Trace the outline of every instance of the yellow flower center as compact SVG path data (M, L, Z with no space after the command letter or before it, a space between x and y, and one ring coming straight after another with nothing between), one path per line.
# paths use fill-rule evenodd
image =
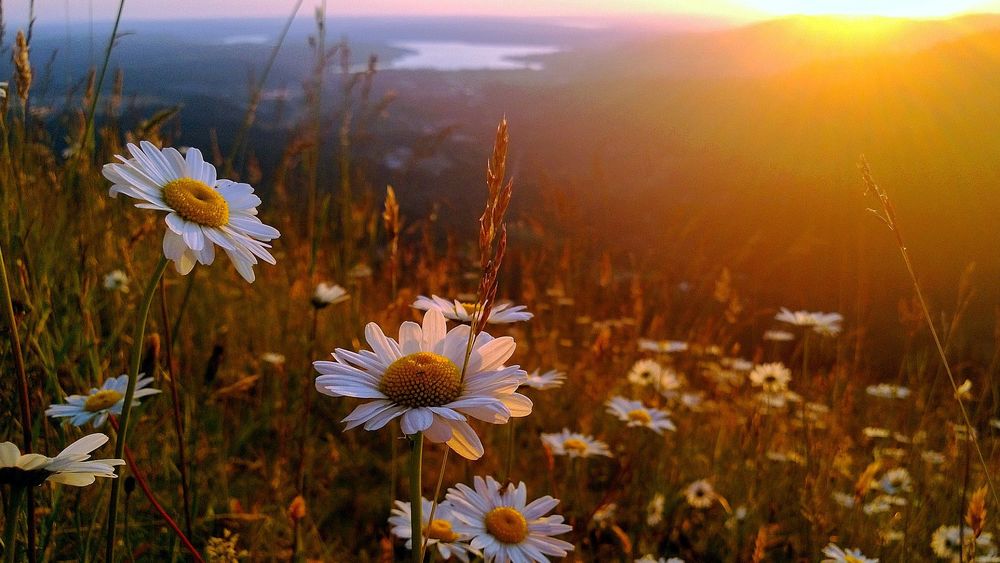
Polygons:
M97 412L111 407L123 398L123 394L113 389L105 389L97 392L88 397L84 405L84 409L89 412Z
M460 536L453 531L449 521L442 519L435 519L424 529L424 535L430 539L435 539L447 543L456 541Z
M461 374L459 368L446 357L431 352L417 352L398 359L388 366L379 384L379 390L395 403L409 407L423 407L440 406L456 400L461 395Z
M470 316L473 316L476 312L479 303L472 303L462 302L461 305L466 313Z
M522 514L515 509L508 507L499 507L492 510L486 514L484 522L488 533L500 541L507 544L517 544L524 540L528 535L528 525L526 520Z
M863 560L859 558L849 554L848 553L845 557L845 563L863 563Z
M179 178L169 182L162 187L163 200L182 217L187 220L207 227L220 227L226 225L229 220L229 210L227 202L217 190L200 181L189 178Z
M652 421L652 417L646 409L636 409L627 413L627 416L630 421L638 422L644 424L650 424Z
M574 452L579 455L583 455L587 452L588 448L587 444L583 441L579 439L574 438L570 438L565 440L563 444L563 448L569 452Z

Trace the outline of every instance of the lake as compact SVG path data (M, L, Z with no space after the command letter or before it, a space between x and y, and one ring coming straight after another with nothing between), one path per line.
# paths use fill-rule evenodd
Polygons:
M519 59L526 57L556 53L562 50L556 46L501 44L483 44L463 42L409 41L393 43L393 47L404 49L410 52L388 62L386 69L427 69L447 71L468 70L542 70L543 66L541 62Z

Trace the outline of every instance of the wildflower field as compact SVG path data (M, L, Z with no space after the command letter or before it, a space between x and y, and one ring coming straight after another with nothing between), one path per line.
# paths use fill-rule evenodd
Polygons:
M321 23L313 39L317 75L304 79L303 121L274 171L263 175L253 159L257 90L252 91L245 120L229 146L179 147L170 110L126 122L122 117L121 77L105 63L92 70L83 94L63 107L64 144L31 110L42 62L32 59L28 32L17 31L11 49L14 70L0 100L0 405L0 476L4 561L639 561L736 562L1000 561L997 482L1000 478L1000 359L992 342L985 362L960 356L950 344L961 335L967 310L967 286L947 312L926 300L903 230L935 227L905 224L893 208L893 185L883 185L862 159L857 176L858 207L900 251L896 277L912 284L899 317L887 324L905 344L902 355L886 359L850 310L832 311L808 302L765 302L745 292L740 273L707 257L683 269L702 283L678 289L677 278L633 255L616 255L588 242L586 225L559 220L561 209L517 206L519 185L509 163L518 151L518 124L497 107L493 144L482 146L475 207L454 209L456 228L432 214L407 216L408 187L369 184L352 159L355 125L384 101L365 98L377 66L337 71ZM322 116L325 80L335 80L345 101L336 115ZM340 132L334 145L323 141L329 126Z

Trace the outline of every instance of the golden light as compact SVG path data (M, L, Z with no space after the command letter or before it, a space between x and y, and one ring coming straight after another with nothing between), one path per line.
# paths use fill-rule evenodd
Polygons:
M972 12L988 3L980 0L804 0L738 0L740 4L775 15L840 15L863 16L885 16L919 18L945 17Z

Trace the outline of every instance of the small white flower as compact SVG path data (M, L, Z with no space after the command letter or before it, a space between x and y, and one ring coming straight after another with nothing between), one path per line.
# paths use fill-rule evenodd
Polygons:
M823 559L821 563L878 563L878 559L866 558L859 549L851 549L845 550L830 542L823 550L823 554L828 558Z
M764 340L779 342L791 341L795 339L795 335L791 332L779 330L767 330L763 335Z
M683 341L667 340L660 341L644 338L638 339L638 347L640 351L647 351L659 353L674 353L687 351L689 348L689 344Z
M53 404L45 411L46 415L55 418L70 418L70 423L79 428L90 421L95 428L102 426L106 421L109 415L120 415L124 404L124 399L128 384L128 374L106 379L101 388L92 388L87 395L70 395L66 400L66 404ZM146 388L153 383L153 377L145 377L140 373L133 396L132 407L140 405L140 398L160 393L158 389Z
M458 300L451 302L435 295L428 297L420 295L412 305L416 309L425 311L433 309L440 311L448 319L464 323L471 323L474 315L478 317L480 313L477 309L477 303L464 303ZM506 324L530 320L534 315L526 311L526 307L522 305L515 306L510 303L497 303L492 307L487 323L492 324Z
M815 332L826 335L834 336L838 334L841 329L840 324L843 320L843 316L838 313L832 313L797 311L793 312L786 308L782 307L780 311L775 317L776 320L797 326L812 328Z
M434 512L434 521L430 522L430 516L433 505L431 501L425 498L421 498L421 513L423 538L426 542L428 548L437 547L442 559L448 560L452 556L464 562L468 563L470 553L477 556L481 556L480 552L467 544L470 538L469 534L455 533L455 528L462 525L453 516L451 503L447 500L440 502ZM411 503L396 500L389 519L392 534L406 540L407 549L413 549L411 517Z
M272 352L268 352L261 355L261 359L265 362L272 365L278 366L282 365L286 362L286 358L283 354Z
M315 308L320 309L330 305L340 303L349 300L350 296L344 288L338 285L321 282L317 286L311 299L311 303Z
M711 507L718 497L711 484L706 480L702 479L691 483L686 488L684 493L687 503L694 508L707 508Z
M549 495L528 503L526 487L523 482L515 486L512 482L504 488L491 477L482 478L477 476L474 480L474 489L462 484L450 489L445 497L452 503L452 514L462 525L456 526L456 532L472 535L471 547L482 551L485 559L497 563L517 563L533 561L548 561L547 556L565 557L575 547L570 543L550 536L571 532L572 527L564 523L563 517L558 515L544 516L560 502Z
M629 427L639 426L648 428L661 435L663 430L676 431L676 427L669 417L669 413L659 409L645 407L641 401L633 401L617 395L607 402L607 412L616 416L621 420L627 423Z
M125 464L125 460L117 459L89 460L91 452L108 441L108 437L100 433L94 433L83 437L64 449L56 456L52 458L36 453L21 454L19 448L11 442L0 443L0 484L10 484L20 486L36 486L48 481L75 486L85 486L93 483L96 477L115 478L114 467Z
M664 369L659 362L649 359L640 359L634 363L627 376L627 379L630 383L641 386L654 385L660 380Z
M565 428L561 433L541 433L541 439L551 450L554 455L566 455L572 458L580 457L603 456L612 457L607 444L590 436L579 433L574 433Z
M129 279L123 270L114 270L103 277L103 287L108 290L113 291L119 291L123 293L129 293Z
M852 494L845 493L838 491L834 491L832 495L833 500L839 505L845 508L852 508L855 506L856 502L855 496Z
M880 489L887 494L894 495L900 492L908 492L912 490L912 481L908 472L905 468L899 467L887 471L878 482L876 487Z
M555 370L550 370L540 374L540 370L536 370L527 375L527 378L523 385L529 387L539 390L545 390L557 388L563 385L566 378L566 373Z
M867 394L877 398L894 399L903 399L909 396L911 391L906 387L885 383L881 383L876 385L869 385L866 389Z
M995 555L995 546L993 545L992 534L986 531L977 539L973 539L972 531L967 527L961 529L957 526L942 525L933 533L930 545L935 555L940 558L958 561L964 547L968 547L975 540L978 555ZM982 553L985 549L986 553Z
M774 362L758 365L752 370L749 376L751 383L755 386L762 387L765 392L770 393L781 393L786 390L791 379L791 371L780 362Z

